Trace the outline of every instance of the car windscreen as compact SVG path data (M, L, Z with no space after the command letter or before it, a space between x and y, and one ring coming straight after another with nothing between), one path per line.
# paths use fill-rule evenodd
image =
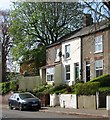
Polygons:
M22 99L30 98L34 98L34 96L30 94L26 94L28 93L24 94L19 94L19 97Z

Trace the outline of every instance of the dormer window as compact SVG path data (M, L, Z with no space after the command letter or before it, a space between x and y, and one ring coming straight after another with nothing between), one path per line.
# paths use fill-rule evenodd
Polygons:
M69 45L65 45L65 55L66 59L70 58L70 43Z

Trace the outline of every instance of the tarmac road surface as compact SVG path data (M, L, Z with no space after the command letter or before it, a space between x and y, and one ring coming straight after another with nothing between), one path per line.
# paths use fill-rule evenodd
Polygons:
M8 108L3 108L2 111L2 118L5 118L1 120L4 120L8 118L8 119L9 120L9 117L10 118L14 118L12 119L15 120L18 118L19 120L19 118L23 118L23 120L24 120L25 117L27 120L30 118L30 120L33 118L60 118L58 119L63 118L64 120L64 118L68 119L66 118L73 118L77 119L77 118L81 119L81 120L86 118L86 120L90 119L91 120L108 120L108 118L100 117L95 117L91 116L87 117L89 116L79 115L72 115L64 114L54 113L50 112L52 113L46 112L41 111L43 110L37 111L23 111L15 110L11 110ZM11 120L13 120L11 119L10 119Z

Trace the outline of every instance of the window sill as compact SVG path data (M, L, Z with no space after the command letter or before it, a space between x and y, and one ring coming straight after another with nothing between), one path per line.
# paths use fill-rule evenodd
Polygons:
M66 83L69 83L71 81L69 80L65 80Z
M71 60L71 58L65 58L65 61Z
M53 81L45 81L48 82L55 82Z
M95 52L93 53L95 54L102 53L104 51L97 51Z
M55 60L54 63L60 62L60 60Z

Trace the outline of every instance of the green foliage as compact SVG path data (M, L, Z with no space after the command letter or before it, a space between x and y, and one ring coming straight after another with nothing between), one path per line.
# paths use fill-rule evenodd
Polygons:
M36 48L39 43L41 43L46 46L52 43L54 43L58 41L62 36L82 26L82 11L83 7L80 3L76 2L46 2L41 3L39 2L33 3L35 2L14 2L13 6L14 8L11 12L10 16L11 18L11 25L9 31L11 36L14 37L13 54L16 60L17 60L23 55L31 48L31 49Z
M37 48L32 50L28 50L27 53L26 51L24 55L23 53L22 61L20 62L21 66L24 62L24 64L27 63L27 64L30 63L30 64L34 63L33 69L35 70L33 70L34 74L39 75L39 67L44 66L46 62L46 50L45 46L41 46ZM28 76L29 75L27 71L26 70L25 76Z
M53 87L50 85L42 85L33 89L33 94L39 95L40 94L47 94L49 89Z
M109 74L105 74L105 75L100 76L96 78L95 78L89 82L99 82L100 83L100 87L103 87L110 86L110 75Z
M6 82L0 83L0 94L5 94L12 90L13 91L17 90L16 89L16 81L9 81L11 82Z
M75 93L79 95L92 95L96 94L96 90L97 92L100 85L100 83L98 82L92 82L94 83L90 82L86 82L88 83L80 83L76 84L75 89Z
M71 87L67 85L63 84L63 85L54 86L48 85L44 85L37 87L34 89L33 90L33 94L39 95L40 94L52 94L57 93L55 94L64 93L68 93L72 92L72 87Z
M67 89L67 85L65 84L64 84L57 86L53 86L49 91L50 94L52 94L56 93L57 94L65 92Z
M109 92L110 94L110 86L108 87L101 87L99 88L99 92L104 93L105 93Z

